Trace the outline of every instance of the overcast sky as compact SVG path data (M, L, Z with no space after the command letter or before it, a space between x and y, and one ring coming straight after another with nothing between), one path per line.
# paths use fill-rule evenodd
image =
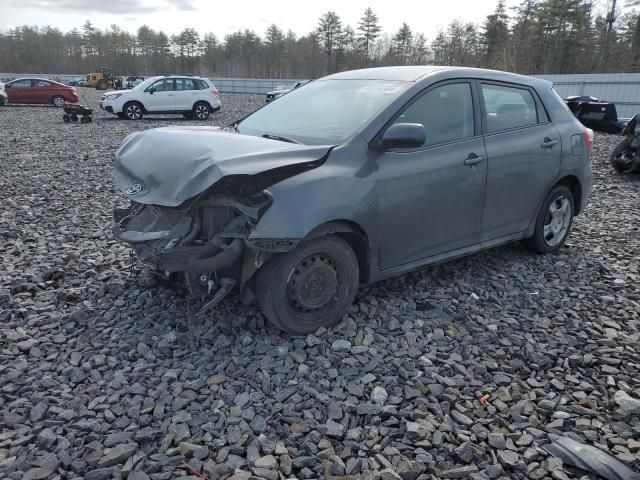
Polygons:
M315 27L321 14L329 10L335 11L344 22L356 28L359 19L366 7L370 6L378 16L384 31L390 33L395 32L405 20L414 31L424 33L430 38L434 37L440 27L445 27L453 18L480 23L495 9L497 0L457 0L453 2L438 0L395 0L245 0L235 1L189 0L0 0L0 32L19 25L49 25L67 31L76 28L80 29L87 19L100 28L107 28L114 23L133 34L139 26L144 24L169 34L176 33L186 27L193 27L201 34L212 32L221 38L226 34L241 29L252 29L262 36L267 26L274 23L284 30L290 29L300 35L308 33ZM507 0L509 6L518 4L519 0Z

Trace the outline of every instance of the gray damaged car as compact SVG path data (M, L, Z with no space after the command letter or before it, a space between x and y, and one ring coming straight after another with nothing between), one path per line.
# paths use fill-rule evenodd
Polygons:
M214 305L230 290L237 287L244 302L256 300L269 321L291 334L304 334L340 320L354 300L359 284L371 282L519 239L534 252L545 253L558 251L569 234L574 216L584 210L591 181L590 151L593 133L579 123L546 80L480 69L432 67L391 67L339 73L313 82L269 104L227 128L193 127L162 128L131 134L118 149L114 180L131 205L115 209L114 236L132 247L138 259L159 277L180 282L193 294L209 297L205 307Z

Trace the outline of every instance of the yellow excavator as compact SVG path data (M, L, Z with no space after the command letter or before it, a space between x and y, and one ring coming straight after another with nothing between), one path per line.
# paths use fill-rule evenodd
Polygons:
M112 68L108 67L100 67L97 71L87 74L86 78L87 86L96 88L98 90L105 90L109 88L123 88L123 76L114 76Z

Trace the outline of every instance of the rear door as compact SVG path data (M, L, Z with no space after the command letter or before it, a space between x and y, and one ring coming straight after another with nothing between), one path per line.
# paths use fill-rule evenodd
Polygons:
M29 79L24 79L20 80L14 81L5 85L5 91L8 97L8 103L31 103L30 100L32 95L31 80Z
M181 111L191 111L198 99L199 89L199 84L194 79L188 78L180 78L175 80L176 82L176 110Z
M520 85L479 81L479 88L488 163L487 190L482 225L482 242L525 231L535 217L540 204L558 173L561 161L561 140L559 132L550 121L539 98L533 89Z
M152 112L171 112L175 111L175 94L174 79L168 79L164 78L155 82L145 90L144 97L144 105L147 111Z

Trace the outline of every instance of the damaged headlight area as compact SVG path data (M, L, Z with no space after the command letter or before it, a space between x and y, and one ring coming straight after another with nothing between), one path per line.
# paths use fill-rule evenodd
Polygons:
M262 215L271 205L271 196L263 192L247 198L237 198L222 196L200 196L177 207L170 207L132 202L129 208L114 208L115 225L112 230L114 237L130 245L139 261L149 268L150 272L166 280L179 281L194 295L217 293L222 289L227 292L236 284L243 286L270 255L270 251L285 251L298 245L295 240L275 241L264 239L249 242L247 238ZM246 300L252 300L252 295L249 291Z

